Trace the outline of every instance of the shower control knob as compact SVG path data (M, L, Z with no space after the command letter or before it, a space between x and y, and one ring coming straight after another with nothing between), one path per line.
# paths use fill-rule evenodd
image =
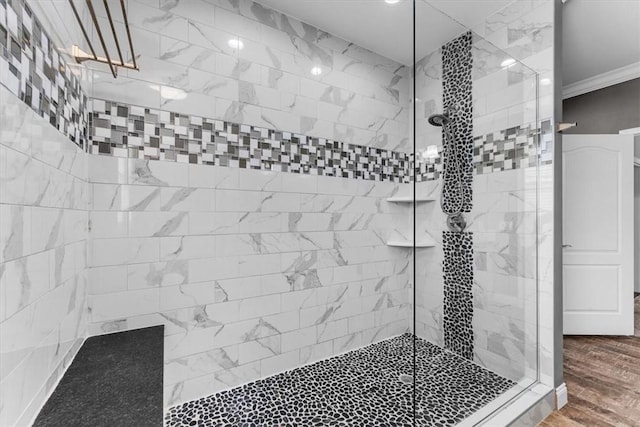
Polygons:
M447 220L447 225L450 231L459 233L464 231L467 225L466 220L461 212L457 214L448 215Z

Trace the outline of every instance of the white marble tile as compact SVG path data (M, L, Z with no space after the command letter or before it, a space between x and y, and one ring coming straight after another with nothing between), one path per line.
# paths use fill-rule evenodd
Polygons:
M120 238L118 239L98 239L90 242L90 265L95 266L123 265L144 262L153 262L159 260L159 240L156 238Z
M92 209L98 211L156 211L160 210L160 187L117 184L93 184L92 187Z
M273 375L291 369L300 364L300 353L298 350L294 350L275 356L261 360L261 374L265 376Z
M94 71L93 74L94 82L89 91L90 96L97 99L111 100L132 105L143 105L150 108L160 108L161 104L159 86L155 84L142 80L138 80L134 77L120 76L114 81L110 73Z
M95 211L90 213L91 229L91 236L94 238L120 238L128 236L128 216L126 212L115 212Z
M175 236L186 235L189 228L187 212L128 212L129 237L154 237Z
M211 211L215 211L215 190L211 189L185 188L170 187L172 188L161 188L161 210L175 212L188 212Z
M129 20L131 26L141 28L151 32L160 33L173 38L184 40L187 36L188 24L188 18L154 7L150 7L139 1L133 1L129 6L128 14Z
M124 159L107 156L92 155L88 157L89 163L88 169L89 171L89 181L93 182L113 184L126 184L128 175L128 164L127 159Z
M258 360L268 358L280 354L280 336L278 335L268 337L243 343L238 346L239 356L239 363L244 364Z
M203 396L211 394L215 389L215 379L213 375L205 375L195 378L186 380L173 384L165 386L163 395L164 397L164 406L168 407L199 398Z
M177 2L161 0L159 5L161 10L186 18L191 21L202 22L200 23L209 24L214 21L215 9L211 7L210 3L203 0L198 0L182 3L184 2Z
M119 292L90 296L89 302L89 306L91 310L92 321L96 322L124 318L132 316L154 313L159 311L159 289L132 290L125 292Z
M185 164L171 162L128 159L128 175L127 180L129 184L140 185L165 186L174 186L185 187L188 185L189 173L188 171L189 165Z
M160 238L160 261L166 261L180 259L209 258L215 256L216 239L215 236L205 235L198 235L196 236L172 236Z
M163 311L173 310L181 308L206 305L215 302L215 292L214 283L206 283L184 284L176 286L163 286L160 290L160 310Z
M127 266L121 265L115 265L117 266L99 267L93 267L88 269L88 276L89 292L93 295L124 291L127 289Z

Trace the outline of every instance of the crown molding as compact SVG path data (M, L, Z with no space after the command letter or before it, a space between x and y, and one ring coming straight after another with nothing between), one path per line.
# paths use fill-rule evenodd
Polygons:
M586 79L567 85L563 87L563 99L565 99L580 95L637 78L640 78L640 62L636 62Z
M640 136L640 127L636 127L634 128L624 129L619 131L619 134L628 134Z

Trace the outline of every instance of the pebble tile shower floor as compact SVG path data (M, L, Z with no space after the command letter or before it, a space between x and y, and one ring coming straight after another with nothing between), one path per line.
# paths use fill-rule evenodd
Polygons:
M415 339L416 357L416 382L415 387L417 410L415 421L413 414L413 384L406 381L407 375L413 375L413 335L405 334L360 349L276 375L171 408L165 417L167 427L197 426L424 426L452 426L458 423L516 384L420 338Z

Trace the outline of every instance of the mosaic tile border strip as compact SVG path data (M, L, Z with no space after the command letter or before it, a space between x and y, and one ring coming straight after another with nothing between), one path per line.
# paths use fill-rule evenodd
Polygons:
M550 121L541 122L542 129L537 128L527 125L513 127L473 138L473 163L474 174L478 175L509 170L535 167L540 155L540 165L547 165L552 163L553 156L552 147L552 131ZM443 168L441 152L438 157L430 161L421 159L417 166L417 181L425 181L439 179ZM540 148L537 147L538 139L540 143Z
M20 99L78 146L83 148L87 137L88 122L87 117L87 96L81 87L79 80L59 54L39 21L28 6L23 0L0 0L0 83Z
M255 169L382 181L403 182L411 182L412 155L406 153L362 146L259 127L233 123L223 121L101 100L94 100L90 117L91 129L91 153L109 154L114 156Z
M515 385L515 383L411 334L403 334L356 350L224 391L170 408L165 415L166 427L201 426L363 426L454 426ZM414 339L416 354L414 366ZM414 412L414 399L418 410Z
M264 128L227 122L103 100L94 99L93 111L89 116L91 128L90 153L114 156L256 169L405 183L412 182L413 154L373 148ZM479 174L535 166L537 152L536 141L539 131L528 126L507 129L474 139L474 173ZM420 159L417 165L418 181L439 179L442 168L442 155L430 161ZM551 161L550 150L547 162Z

